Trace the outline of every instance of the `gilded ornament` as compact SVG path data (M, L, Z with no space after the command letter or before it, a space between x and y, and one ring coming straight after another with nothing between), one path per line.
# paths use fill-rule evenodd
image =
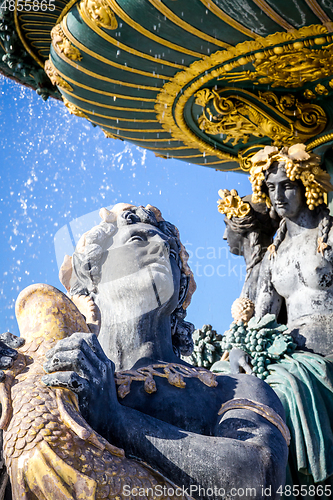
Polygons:
M60 23L58 24L51 30L51 37L54 48L62 53L69 59L76 61L81 61L82 57L80 52L70 41L65 35Z
M242 200L235 189L230 190L225 189L223 190L219 190L218 193L220 195L221 199L218 200L218 211L221 213L226 215L228 219L235 217L240 218L244 217L249 213L251 209L250 205Z
M333 55L330 47L332 26L314 25L287 33L278 33L265 37L257 37L255 41L244 42L224 51L218 51L210 56L194 62L184 71L177 73L171 81L165 84L162 90L156 99L155 108L158 120L166 131L170 133L174 140L180 140L188 147L197 149L202 152L213 154L222 160L237 161L244 167L244 155L237 156L213 146L190 129L184 117L184 111L189 99L213 79L218 79L233 83L243 81L258 83L261 78L267 83L284 87L299 88L307 82L328 76L333 73ZM320 48L313 40L309 41L302 38L315 36L326 43ZM240 71L236 70L245 62L252 64L254 70ZM275 131L272 127L271 117L269 117L268 129L275 137ZM301 138L304 142L313 134L309 130L309 134ZM247 115L245 122L247 127L251 128ZM274 52L274 45L279 46L278 53ZM290 133L290 138L289 144L295 141ZM241 131L237 136L241 140ZM206 119L205 126L209 126ZM306 118L305 112L302 118Z
M0 384L0 394L2 409L0 426L3 430L4 458L11 481L13 500L25 498L45 498L49 500L70 499L79 499L94 500L98 498L125 500L124 486L130 484L143 484L148 488L153 488L157 484L161 485L163 491L175 486L157 472L144 464L133 459L126 458L123 450L111 444L90 427L80 413L76 395L69 389L47 387L43 382L45 355L60 340L77 331L90 333L84 318L69 298L53 287L39 284L32 285L21 292L16 304L16 314L21 334L26 340L25 345L18 349L18 355L12 367L5 371L5 378ZM187 495L181 496L162 494L161 500L191 499Z
M303 94L305 98L310 100L311 99L315 99L317 97L315 93L309 89L306 89Z
M223 142L227 143L230 141L235 145L241 142L245 143L249 140L250 136L264 137L258 126L251 121L253 117L259 124L259 116L253 106L244 104L240 99L226 98L219 98L214 90L212 97L218 99L218 104L219 114L215 118L209 111L209 117L205 112L207 108L203 111L203 113L198 119L198 123L201 130L210 135L224 134Z
M108 4L107 0L81 0L80 7L91 20L99 27L114 30L118 28L118 23L115 15L113 11Z
M50 79L53 85L55 85L67 91L72 92L73 88L60 76L51 60L49 58L45 63L44 69L46 73Z
M286 94L279 97L271 91L258 93L260 101L272 105L285 117L289 118L292 122L290 126L297 136L286 143L288 145L297 141L295 140L305 140L312 136L320 133L325 129L327 122L327 118L324 109L316 104L303 103L292 94Z
M260 415L269 421L278 428L286 441L288 446L290 445L291 436L288 428L281 416L268 406L267 405L250 400L246 399L237 398L224 403L221 407L218 414L223 415L228 411L233 409L237 409L241 408L250 410Z
M216 387L217 385L216 376L212 373L204 368L190 367L184 365L173 363L160 363L137 369L123 371L116 373L116 383L118 386L118 394L120 398L123 398L130 393L130 389L132 381L139 381L144 382L144 391L151 394L157 391L157 387L155 382L154 377L166 378L169 384L182 389L186 387L186 383L184 379L189 378L197 378L205 385L209 387Z
M289 45L280 47L282 52L271 54L266 50L264 58L253 62L255 71L247 71L248 78L255 83L266 84L270 84L272 88L277 87L299 88L308 82L311 82L332 75L333 54L331 50L305 48L295 49L290 49Z
M102 128L102 130L104 133L106 138L110 138L114 139L123 140L123 139L115 134L113 134L107 130Z
M320 157L306 151L306 146L303 144L295 144L289 148L285 147L280 150L276 147L272 146L267 146L255 154L251 159L252 167L250 171L250 181L252 185L253 193L252 200L255 202L269 202L268 196L262 192L262 185L265 178L264 172L275 162L283 162L287 177L292 181L300 180L305 188L305 192L306 202L310 210L324 203L324 194L333 190L333 186L330 181L330 175L319 167ZM275 248L273 243L268 249L273 256L275 252Z
M243 90L234 95L229 93L235 90L227 87L219 90L201 89L196 95L195 103L204 107L203 113L198 119L199 128L209 135L224 134L222 141L226 143L230 141L235 145L240 142L246 143L251 136L262 138L267 137L271 138L274 145L290 145L300 140L306 140L310 137L323 131L327 121L326 116L322 108L314 104L302 103L292 94L287 94L279 97L272 92L259 92L258 96ZM279 113L280 121L276 117L276 109ZM262 103L268 105L263 108Z
M320 145L324 144L333 140L333 133L329 134L327 134L318 138L311 142L307 144L306 149L308 151L309 151L315 148Z
M325 86L321 84L317 84L315 88L316 93L320 95L328 95L329 91L328 90Z
M88 116L77 108L73 103L69 101L63 96L62 97L63 101L66 107L69 111L69 113L79 117L88 119Z
M209 101L213 98L214 98L214 93L209 89L202 89L195 94L195 104L197 104L203 107L205 107Z

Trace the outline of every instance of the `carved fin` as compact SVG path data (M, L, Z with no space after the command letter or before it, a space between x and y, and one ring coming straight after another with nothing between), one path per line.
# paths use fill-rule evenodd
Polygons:
M73 392L67 389L56 389L56 396L61 419L64 423L82 439L92 443L99 449L102 450L107 449L111 454L121 457L125 456L123 450L112 445L106 440L97 434L84 419L79 412L77 401L76 397Z
M100 330L101 322L101 315L100 311L98 307L95 303L92 298L84 295L74 295L69 297L76 306L81 313L85 318L85 320L91 332L98 336Z
M0 400L2 413L1 414L0 425L0 429L5 430L11 418L12 414L12 409L11 392L7 377L4 382L0 383Z

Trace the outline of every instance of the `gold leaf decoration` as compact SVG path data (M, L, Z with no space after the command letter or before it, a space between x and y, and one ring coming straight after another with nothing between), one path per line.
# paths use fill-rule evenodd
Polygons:
M98 26L104 28L113 30L118 28L118 23L116 17L114 13L108 4L107 0L81 0L80 8L84 10L87 16Z
M163 363L150 365L145 367L130 370L126 370L115 373L115 380L118 387L118 396L123 399L123 398L130 393L132 381L139 381L144 383L144 389L147 393L151 394L157 391L157 386L154 377L162 378L166 378L169 384L170 384L183 390L186 386L185 378L197 378L204 384L209 387L216 387L218 384L216 380L216 376L204 368L192 367L174 363Z
M60 76L57 70L54 65L50 59L48 59L45 63L44 69L46 73L50 79L53 85L55 85L67 91L72 92L73 88Z
M174 139L180 140L187 146L209 154L213 154L222 160L240 162L242 169L245 164L241 150L237 155L215 147L209 142L191 130L184 116L184 111L189 99L201 90L213 80L223 80L228 83L241 82L265 83L272 86L278 85L289 88L300 88L307 82L333 75L333 56L331 48L333 25L314 25L287 33L283 32L273 34L266 37L258 37L253 41L243 42L224 51L217 51L210 56L194 62L184 71L177 73L171 81L165 84L162 90L156 99L155 109L158 120L166 131L170 133ZM257 122L253 128L249 116L251 112L247 108L247 115L242 117L249 131L256 127L257 137L261 137ZM262 123L264 129L269 129L271 135L275 136L276 128L271 129L272 122L264 124L265 119ZM288 121L290 127L285 125L287 137L291 136L290 131L294 125L292 120ZM284 131L278 129L280 138L284 138ZM320 118L317 125L321 127L323 123ZM240 141L241 131L235 139ZM246 66L252 65L252 69L244 68ZM206 118L205 127L209 126ZM200 99L207 98L201 94ZM300 140L308 140L308 136ZM317 37L308 39L305 37ZM303 119L307 114L303 113ZM294 140L290 139L290 145ZM283 126L278 122L279 127Z
M111 138L113 139L124 140L117 136L118 135L113 134L107 130L106 130L102 128L102 129L104 133L106 138Z
M198 123L201 130L210 135L224 134L222 141L226 143L231 142L234 146L240 142L246 143L251 136L260 138L267 137L271 138L274 145L291 145L300 140L305 140L323 131L327 121L325 113L321 107L308 103L301 103L292 93L279 96L270 91L266 92L259 92L258 96L243 90L235 95L229 94L235 90L229 87L218 90L202 89L194 96L198 97L194 103L201 105L205 103L202 115L198 119ZM275 109L279 112L280 120L276 119L276 112L272 113ZM263 109L262 104L266 104L268 109Z
M65 105L69 111L69 113L79 117L88 119L88 116L77 108L74 104L69 101L63 96L62 97L63 101Z
M321 84L317 84L315 88L315 92L316 90L317 94L322 95L328 95L329 91L328 90L325 86Z
M221 213L226 215L229 220L232 217L243 218L250 212L251 208L249 203L243 201L238 194L237 190L233 189L230 191L226 189L222 190L219 190L218 194L222 197L218 201L218 211Z
M60 24L57 24L51 31L51 37L53 46L57 51L57 49L62 53L69 59L76 61L81 61L82 57L80 51L75 47L74 47L70 41L65 35Z
M253 64L256 71L248 71L248 77L255 83L266 84L270 84L272 88L277 87L299 88L304 84L322 78L326 77L332 74L333 54L331 50L315 50L305 47L301 41L295 44L298 48L291 50L289 45L287 46L275 47L272 54L268 51L265 52L262 59L257 59Z
M252 166L250 173L250 180L253 192L252 199L255 203L259 202L263 202L267 200L267 196L262 190L262 186L265 176L264 174L274 162L282 162L287 176L292 182L300 180L305 188L305 194L306 202L310 210L314 210L318 206L324 203L324 194L333 190L333 186L330 181L330 176L328 172L323 171L320 167L320 156L308 153L305 144L295 144L289 148L285 147L280 150L276 147L272 146L267 146L251 157ZM274 243L269 248L272 254L274 254Z

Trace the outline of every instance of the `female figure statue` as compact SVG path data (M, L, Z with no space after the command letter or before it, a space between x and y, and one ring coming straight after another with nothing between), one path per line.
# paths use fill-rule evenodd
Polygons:
M266 201L281 220L274 242L269 248L262 262L255 306L255 316L261 317L268 313L279 314L281 304L285 301L287 313L287 326L298 347L295 353L272 365L270 369L270 375L266 380L277 393L283 403L292 437L289 464L293 483L297 485L311 485L325 481L332 486L333 464L332 456L333 444L333 365L330 357L333 353L333 289L332 218L324 201L324 193L333 189L328 176L319 166L319 157L305 152L305 145L295 145L289 148L267 147L252 157L251 181L254 201Z
M60 276L71 294L80 294L93 298L101 312L100 342L107 356L113 363L100 354L100 347L95 335L78 332L60 342L49 353L44 368L49 373L42 378L46 385L69 388L78 394L81 411L90 425L113 444L124 448L127 456L134 456L145 461L195 498L243 498L247 496L252 499L279 498L278 488L284 483L287 449L287 434L281 416L284 410L274 392L261 380L243 375L216 376L204 369L192 367L179 358L179 353L190 354L192 327L184 319L194 285L185 250L180 242L178 230L164 219L156 208L119 204L111 211L101 210L103 222L84 235L80 241L72 258L67 258Z

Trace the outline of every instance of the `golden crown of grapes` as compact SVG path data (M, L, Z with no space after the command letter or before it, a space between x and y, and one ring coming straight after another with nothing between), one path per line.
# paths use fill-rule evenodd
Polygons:
M283 162L287 177L292 181L300 180L305 188L306 203L311 211L317 206L324 203L324 193L333 190L333 186L330 181L330 175L319 166L320 162L320 157L314 154L307 152L305 144L297 144L290 147L284 147L280 150L274 146L267 146L263 149L257 152L250 160L253 166L250 170L250 180L253 192L252 199L253 203L266 202L267 206L272 206L268 195L262 191L262 185L265 179L265 171L275 162Z

